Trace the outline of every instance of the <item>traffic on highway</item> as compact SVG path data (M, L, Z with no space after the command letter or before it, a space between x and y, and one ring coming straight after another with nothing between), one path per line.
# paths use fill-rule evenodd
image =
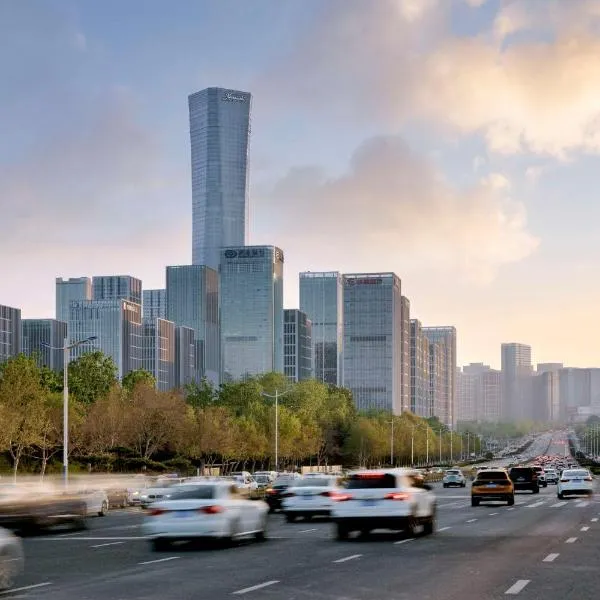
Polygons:
M566 451L567 431L540 434L520 457L506 456L470 467L452 467L435 479L416 469L359 469L346 473L277 474L264 472L264 494L259 494L245 472L228 477L161 478L146 488L137 477L121 503L115 490L31 491L20 505L18 493L5 491L0 503L0 581L3 597L58 599L209 599L242 596L258 600L283 598L348 599L400 598L489 599L518 595L523 598L592 598L598 585L597 564L600 552L600 504L595 498L596 478Z

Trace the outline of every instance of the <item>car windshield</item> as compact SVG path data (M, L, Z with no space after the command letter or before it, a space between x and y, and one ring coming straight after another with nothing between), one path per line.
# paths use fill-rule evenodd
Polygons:
M446 470L446 475L460 475L460 471L456 470L448 470L447 472Z
M477 479L482 480L490 480L507 479L507 473L500 471L483 471L478 474Z
M203 500L208 499L212 499L216 497L216 487L212 485L184 485L186 486L177 487L171 496L171 500L194 499Z
M377 488L381 489L386 488L396 488L396 479L394 475L387 473L364 473L360 474L351 475L348 479L346 486L349 489L368 489Z
M510 470L510 473L511 477L520 476L531 476L532 471L528 468L514 468Z
M332 484L332 480L327 478L321 478L311 477L309 478L300 480L294 483L294 487L326 487Z
M584 478L589 476L588 472L583 470L569 470L571 471L566 471L563 473L563 477L580 478Z

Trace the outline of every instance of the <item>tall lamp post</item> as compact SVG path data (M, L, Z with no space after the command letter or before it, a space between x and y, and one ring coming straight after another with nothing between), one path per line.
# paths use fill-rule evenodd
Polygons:
M394 423L393 414L390 422L391 426L390 448L390 464L393 468L394 464Z
M290 389L285 390L282 392L276 389L274 395L262 391L262 395L268 398L271 398L275 400L275 471L278 471L278 464L279 442L278 403L280 397L288 393Z
M68 377L68 367L70 356L70 350L74 348L97 339L97 336L91 336L71 344L67 344L61 347L54 347L44 343L40 344L44 347L50 350L59 350L63 352L63 481L66 488L68 485L68 456L69 434L68 428L69 424L68 413L69 404Z

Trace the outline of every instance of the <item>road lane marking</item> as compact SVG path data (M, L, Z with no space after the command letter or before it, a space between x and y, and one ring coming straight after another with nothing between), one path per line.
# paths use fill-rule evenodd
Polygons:
M505 595L516 595L520 593L530 582L532 580L519 580L505 592Z
M475 518L473 519L468 520L465 522L469 523L472 523L478 520Z
M571 537L566 540L565 543L570 544L571 544L577 541L578 538L576 537Z
M445 531L451 529L450 525L445 527L439 528L438 531L439 532ZM407 539L406 541L408 541Z
M512 511L516 509L513 507L507 509L508 511Z
M585 532L586 532L591 528L588 526L583 526L580 531Z
M317 528L310 528L312 529L300 530L299 533L306 533L310 532L317 531Z
M354 554L356 555L351 555L343 558L332 561L334 563L342 563L359 558L363 555L361 554Z
M417 538L409 538L407 539L406 539L394 542L395 545L403 544L414 541Z
M578 505L578 507L583 508L587 507L589 505L589 501L581 501Z
M150 539L149 536L116 536L92 537L88 536L88 537L71 538L61 537L43 537L35 538L36 541L98 541L121 540L143 540Z
M552 508L559 508L564 506L568 503L564 502L558 502L550 506Z
M489 516L495 516L499 514L500 513L496 512L494 513L490 513Z
M540 506L546 503L544 502L546 501L539 501L537 502L526 506L526 508L535 508Z
M241 595L271 586L279 583L279 580L272 580L236 591L231 594L235 595Z
M598 522L599 519L597 518L593 518L592 517L591 522Z
M170 556L172 557L168 557L160 559L151 560L149 561L139 562L138 565L145 565L166 562L179 559L181 557L177 556Z
M559 555L559 553L552 553L548 555L543 559L543 562L553 562Z
M125 543L122 541L118 541L116 542L111 542L94 545L91 546L91 548L97 548L109 546L120 545Z
M31 590L52 585L52 582L43 582L45 583L34 584L17 588L8 589L0 592L0 596L9 594L13 594L19 592Z

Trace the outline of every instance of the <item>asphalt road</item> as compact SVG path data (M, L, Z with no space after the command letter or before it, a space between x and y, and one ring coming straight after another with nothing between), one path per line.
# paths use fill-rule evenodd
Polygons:
M87 531L74 534L58 532L25 540L26 572L17 583L19 589L4 596L52 600L222 599L244 596L250 600L306 599L325 600L408 599L481 600L518 596L524 599L562 600L592 598L600 587L600 503L596 498L558 501L554 485L540 491L540 495L518 494L515 507L492 503L471 508L468 489L444 489L436 485L438 500L438 531L434 536L413 539L383 534L339 542L333 540L331 523L317 520L287 524L279 514L270 518L270 539L265 543L243 542L232 548L203 547L153 553L140 532L141 513L135 510L115 511L105 518L94 519ZM550 452L563 453L563 446L550 448Z

